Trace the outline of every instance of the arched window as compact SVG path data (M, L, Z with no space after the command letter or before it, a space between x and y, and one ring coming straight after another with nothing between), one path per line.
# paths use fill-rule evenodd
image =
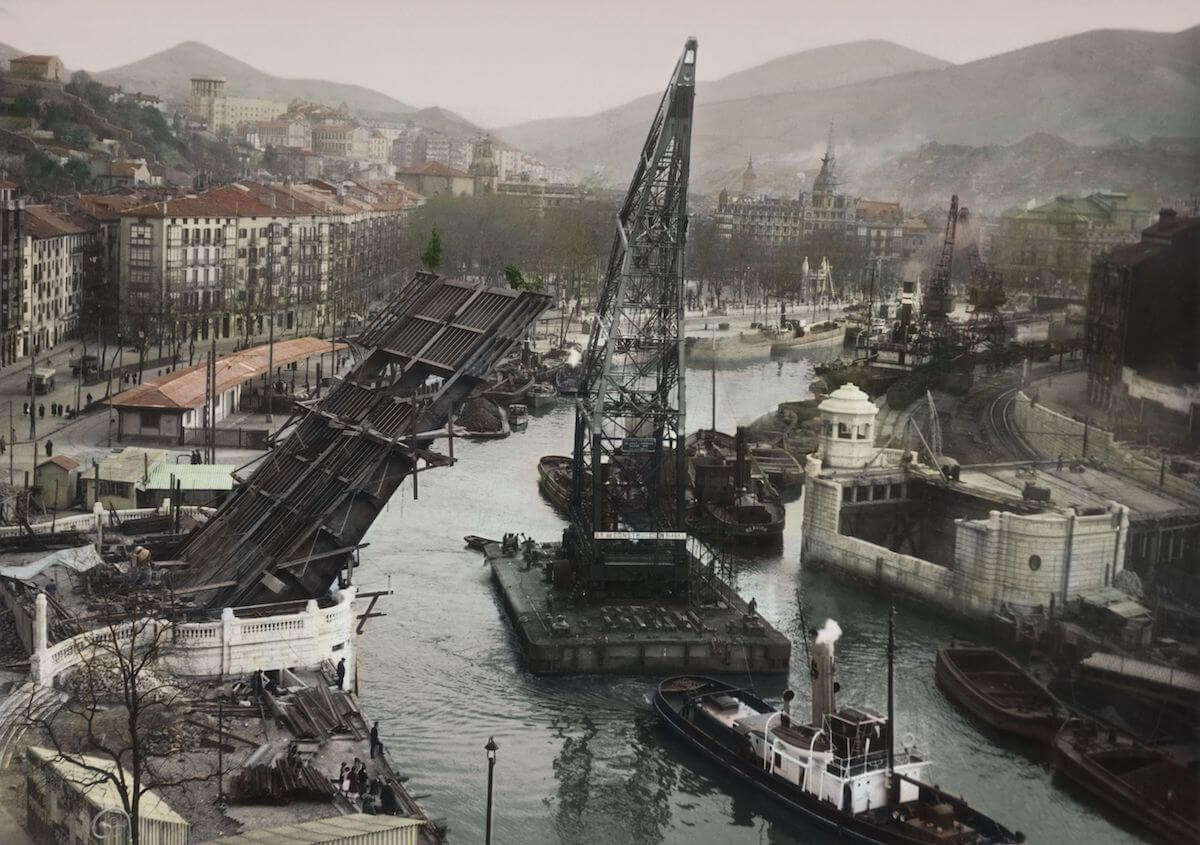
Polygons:
M838 422L838 439L851 439L852 437L849 425L843 422Z
M870 438L870 423L864 423L857 426L857 439L862 440Z

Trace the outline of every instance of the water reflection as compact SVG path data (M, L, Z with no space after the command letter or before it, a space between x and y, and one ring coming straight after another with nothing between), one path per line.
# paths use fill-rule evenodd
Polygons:
M383 608L389 616L371 621L360 647L365 707L381 721L385 739L432 813L450 820L452 843L482 842L486 769L482 746L493 733L500 746L496 776L495 842L530 844L646 842L683 845L833 842L828 835L788 817L756 793L733 783L657 725L649 711L652 679L605 677L538 678L522 670L516 658L516 643L478 554L463 549L462 535L522 531L537 538L558 539L565 523L538 495L536 461L543 454L569 454L573 428L573 406L565 400L532 420L527 430L500 442L456 444L457 466L422 477L418 502L407 487L397 494L370 532L358 581L362 587L385 586L388 574L395 593ZM938 763L935 776L1037 842L1087 842L1092 845L1138 841L1097 814L1092 806L1055 787L1045 763L997 742L944 700L933 684L932 661L935 648L955 634L986 638L921 607L900 604L897 689L899 735L912 732ZM821 573L804 574L805 609L810 627L834 617L846 631L839 645L839 677L847 700L881 706L885 700L883 661L889 598ZM718 371L717 423L727 431L772 410L781 400L805 398L813 365L804 360ZM795 640L802 627L796 611L801 521L792 503L781 550L767 555L740 555L740 588L765 617ZM687 387L691 426L709 425L711 381L706 372L689 369ZM798 710L806 709L809 694L803 648L793 650L792 681ZM787 682L783 679L758 691L776 701Z

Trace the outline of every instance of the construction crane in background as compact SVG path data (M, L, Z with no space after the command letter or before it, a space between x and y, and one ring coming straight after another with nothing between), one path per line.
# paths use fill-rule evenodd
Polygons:
M564 537L576 588L591 598L618 593L685 593L688 583L685 486L684 296L683 261L687 222L687 194L696 70L697 40L687 39L638 159L635 173L619 212L616 232L584 360L576 417L570 523Z
M951 199L951 203L947 218L943 247L938 261L927 280L921 306L921 321L923 330L934 337L942 336L946 334L949 315L953 309L953 297L951 289L951 273L955 238L959 214L958 195L954 194Z

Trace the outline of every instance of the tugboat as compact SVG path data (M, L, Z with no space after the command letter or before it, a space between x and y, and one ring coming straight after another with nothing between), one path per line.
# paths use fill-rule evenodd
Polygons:
M897 753L892 729L894 636L889 625L887 717L865 707L835 706L833 647L841 629L829 619L812 644L812 721L804 725L790 716L791 691L784 692L784 710L777 710L752 692L703 676L674 676L661 682L652 702L658 716L675 733L725 771L771 797L802 821L828 828L853 841L889 845L916 845L920 843L951 843L955 845L995 845L1025 842L1024 834L1011 831L961 799L929 784L924 778L931 762L907 746Z
M701 431L687 438L688 470L694 499L689 522L694 531L717 539L747 541L776 541L781 537L785 521L785 510L779 494L765 477L754 475L746 458L745 431L740 427L735 438L718 431Z

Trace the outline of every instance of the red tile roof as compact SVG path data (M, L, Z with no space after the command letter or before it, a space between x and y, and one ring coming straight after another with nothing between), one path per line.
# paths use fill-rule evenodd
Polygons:
M160 377L136 386L113 397L112 406L119 408L147 408L183 411L202 407L205 399L206 364L201 363ZM250 379L263 375L268 369L268 345L262 345L231 354L218 360L216 378L218 392L223 392ZM274 343L273 363L276 368L329 352L332 345L329 341L314 337L305 337ZM346 344L338 344L338 350L346 349Z
M397 175L416 175L469 178L469 174L463 171L454 168L437 161L429 161L419 166L404 170L398 170Z
M22 229L24 233L36 238L48 238L85 233L87 229L78 218L72 219L72 215L66 212L59 212L46 205L26 206L25 213L22 219Z
M239 216L260 217L282 217L317 213L320 209L278 189L255 183L248 183L244 185L231 185L213 189L203 193L134 207L123 212L123 216L150 217L234 217Z
M47 464L54 464L69 472L74 470L81 466L79 462L65 455L55 455L40 462L38 468Z

